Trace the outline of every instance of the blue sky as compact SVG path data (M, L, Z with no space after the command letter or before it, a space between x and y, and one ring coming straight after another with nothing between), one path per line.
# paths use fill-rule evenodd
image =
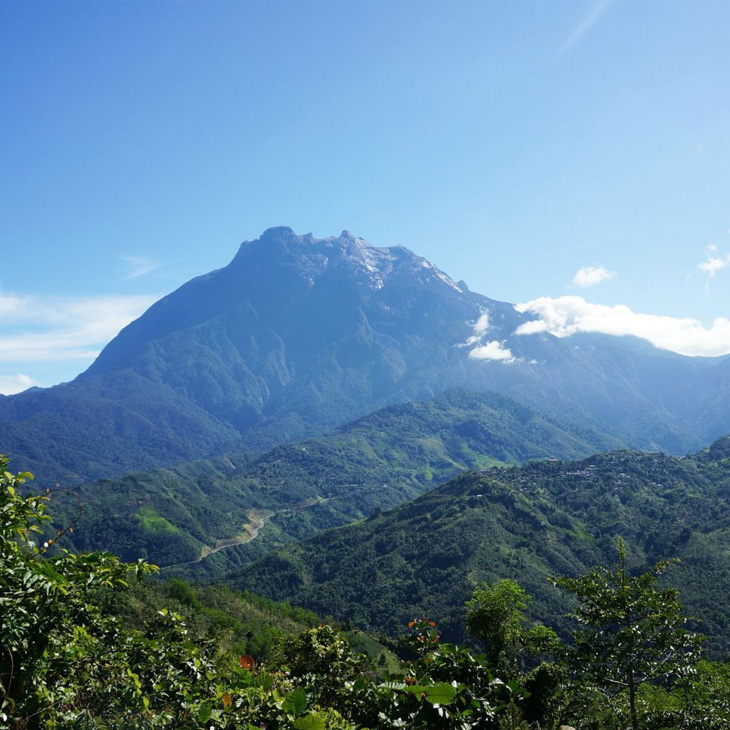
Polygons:
M277 224L325 237L347 229L379 246L404 245L491 298L525 304L549 330L562 335L588 328L653 337L656 344L690 354L730 353L730 142L730 4L721 0L558 0L525 2L381 0L88 2L5 0L0 12L0 393L69 380L86 367L105 342L156 298L198 274L226 265L242 242Z

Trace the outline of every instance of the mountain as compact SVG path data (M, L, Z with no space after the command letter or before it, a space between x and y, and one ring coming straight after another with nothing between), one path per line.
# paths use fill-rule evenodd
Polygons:
M584 574L594 565L616 563L616 536L625 538L631 569L640 570L661 559L680 557L682 561L669 569L665 582L679 588L683 604L701 619L700 628L708 634L711 654L730 654L730 558L730 436L692 457L680 458L662 454L619 451L595 455L578 462L543 461L508 469L491 469L463 475L413 501L352 526L333 530L281 549L234 573L227 579L234 587L254 589L275 600L287 600L318 612L398 636L411 618L425 615L437 621L447 640L463 638L464 603L479 582L513 578L534 596L533 614L543 622L565 629L564 615L570 608L566 597L550 584L549 576Z
M111 341L90 368L71 383L0 398L0 442L2 450L14 456L13 468L34 470L42 479L73 483L227 453L263 451L281 443L313 437L388 404L426 399L453 387L504 393L542 412L608 432L632 446L685 453L730 430L730 358L688 358L657 349L638 339L588 335L560 339L548 334L516 335L515 330L530 319L510 305L473 292L403 247L378 248L348 233L320 240L282 227L267 230L258 240L244 242L228 266L192 280L159 301Z
M533 459L578 457L616 446L616 441L600 433L557 422L495 393L478 394L453 390L427 401L391 406L360 419L321 438L280 446L255 460L243 455L211 459L90 483L78 487L85 511L71 539L76 550L105 549L131 561L142 557L162 566L190 562L222 545L227 547L194 566L187 566L183 573L214 575L258 557L275 547L312 535L327 528L345 525L414 497L468 469L521 463ZM66 508L54 506L67 525L76 509L75 497ZM266 519L266 530L253 532ZM255 541L240 543L255 533Z

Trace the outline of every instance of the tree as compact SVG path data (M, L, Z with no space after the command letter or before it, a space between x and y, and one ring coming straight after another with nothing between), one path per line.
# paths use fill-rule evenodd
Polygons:
M192 642L178 615L163 609L137 630L131 630L101 608L109 594L127 588L129 581L157 570L143 561L125 564L112 554L97 552L75 555L54 545L66 530L54 530L47 509L50 494L24 494L24 482L33 478L29 473L13 474L7 471L8 459L0 455L0 728L22 729L80 727L128 728L129 716L135 716L135 728L197 728L216 694L214 669L205 651Z
M528 629L526 625L525 611L532 599L517 582L506 579L492 585L484 583L476 588L471 598L467 603L466 630L483 644L490 660L498 671L511 675L516 674L520 660L525 654L549 651L555 648L558 641L554 632L541 624Z
M620 700L627 695L631 727L636 730L640 728L636 693L643 683L671 683L684 674L691 672L698 658L703 637L684 628L687 621L679 602L677 589L659 589L656 585L657 579L673 561L661 561L642 574L633 577L627 570L625 545L620 537L617 544L618 562L611 568L597 567L584 576L577 578L560 578L554 582L577 596L580 602L573 617L584 627L574 632L574 648L569 654L571 664L583 680L598 688L608 700L614 712L621 715Z
M532 599L516 581L505 579L492 585L485 583L478 586L467 604L466 628L468 632L482 643L493 668L508 684L521 685L524 693L517 707L516 696L511 698L502 724L506 727L521 727L520 723L536 722L541 727L559 713L562 703L561 681L565 670L548 659L561 651L561 643L552 628L539 624L528 628L525 612ZM528 663L532 666L531 672L526 671ZM544 660L537 664L540 657Z
M98 590L125 588L130 577L150 573L154 568L141 561L133 564L124 564L108 553L71 554L63 550L55 555L47 554L63 531L51 531L53 537L44 538L50 527L51 518L46 513L49 493L24 496L21 492L23 483L33 477L28 472L14 475L7 471L8 459L0 455L0 617L0 721L7 721L11 715L29 727L42 726L47 708L63 705L73 693L65 681L84 663L76 659L92 644L100 645L112 626L103 621L93 599Z

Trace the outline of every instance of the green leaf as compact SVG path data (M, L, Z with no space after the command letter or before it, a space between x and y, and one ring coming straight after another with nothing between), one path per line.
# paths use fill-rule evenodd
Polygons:
M287 714L300 715L306 711L307 704L306 693L302 687L298 687L286 697L282 704L282 708Z
M450 684L446 683L438 683L431 685L423 686L422 689L425 694L425 699L432 704L436 704L445 705L450 703L456 698L457 692L456 688Z
M296 719L291 726L296 730L325 730L325 724L323 718L319 715L313 713Z
M204 702L199 708L197 713L197 717L199 722L203 723L207 722L210 718L212 713L212 708L210 702Z
M274 680L272 676L268 674L260 674L255 677L253 682L253 686L261 689L265 692L269 692L273 688ZM250 677L250 673L246 672L248 673Z

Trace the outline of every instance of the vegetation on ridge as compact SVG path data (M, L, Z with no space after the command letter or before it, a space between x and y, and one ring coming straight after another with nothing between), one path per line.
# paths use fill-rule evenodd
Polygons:
M572 428L496 394L477 394L456 390L425 401L391 406L362 418L324 437L279 447L255 459L240 455L188 463L178 467L145 472L79 486L87 510L72 543L78 549L106 549L129 561L144 557L162 566L193 562L222 541L242 534L255 509L274 513L256 540L242 548L228 548L206 559L200 566L189 565L179 572L188 577L216 575L262 556L271 549L334 527L342 526L415 497L467 469L519 463L535 458L575 458L615 444L614 440L593 430Z
M566 636L569 628L564 616L571 610L565 595L546 581L554 575L576 576L612 561L616 536L623 536L629 549L630 569L644 569L668 555L680 557L682 562L672 567L670 577L680 588L682 601L699 617L712 656L730 655L730 558L726 550L730 533L730 439L724 439L696 455L685 458L625 451L594 455L580 462L536 462L525 466L463 475L411 502L360 523L328 532L279 550L231 574L227 580L234 587L255 590L277 600L287 600L379 631L396 632L404 615L436 615L447 639L463 641L464 603L478 584L516 576L534 599L531 611Z

